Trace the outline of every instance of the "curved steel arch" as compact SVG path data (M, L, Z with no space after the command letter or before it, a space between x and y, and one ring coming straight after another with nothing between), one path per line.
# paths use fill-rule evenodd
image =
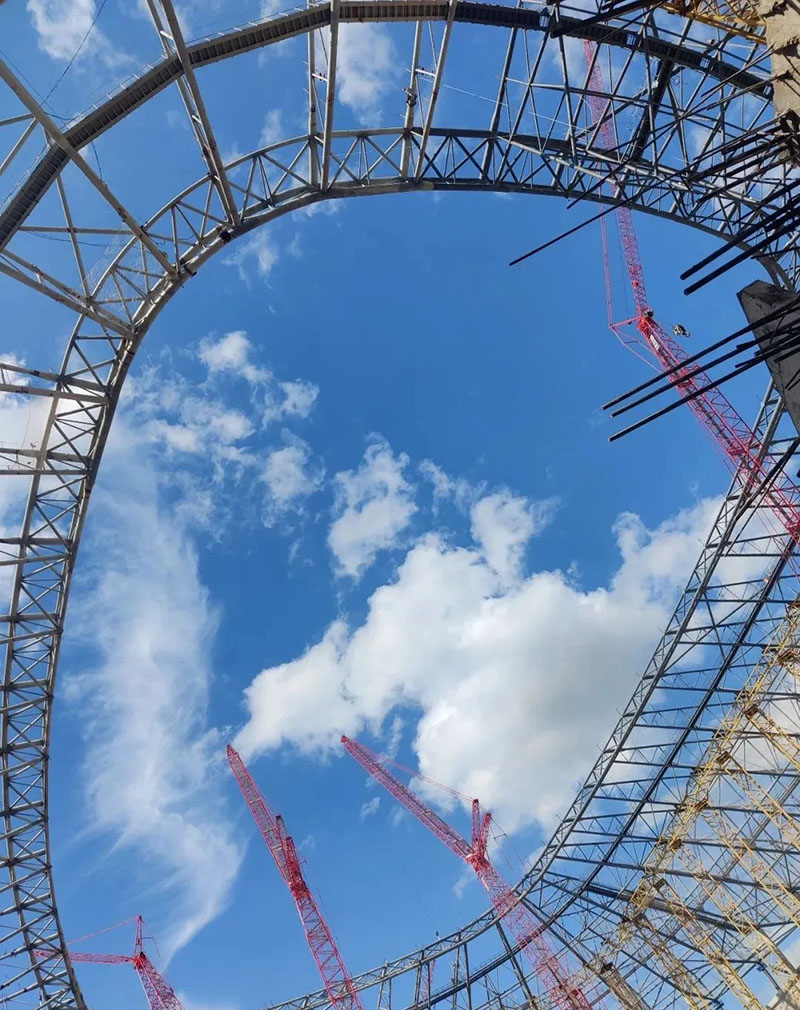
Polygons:
M498 190L598 199L597 179L623 172L628 197L638 208L724 235L763 213L765 192L780 204L785 168L748 180L734 177L700 185L687 176L689 130L700 127L721 143L768 117L770 86L762 51L729 37L699 44L683 25L675 35L650 13L634 23L586 28L564 14L456 0L449 3L339 3L335 0L191 45L184 44L169 4L150 5L155 19L173 30L164 59L64 133L10 73L5 80L48 137L50 147L0 211L0 271L80 313L59 374L34 376L53 403L40 450L0 450L9 473L30 475L31 488L21 536L2 540L15 580L6 633L2 756L5 838L3 959L16 969L0 990L15 999L36 991L43 1007L83 1005L65 950L53 894L47 835L46 765L52 693L70 581L87 505L122 385L138 346L163 305L218 249L270 219L318 200L434 189ZM715 709L736 690L781 616L794 575L786 570L786 538L758 525L759 500L734 485L729 491L697 567L628 708L564 821L519 889L559 942L583 967L583 985L594 997L613 996L624 1008L669 1005L687 993L684 982L635 950L614 950L610 975L603 965L665 818L678 808L680 794L715 723ZM457 22L501 27L509 36L498 97L487 128L446 129L435 122L436 85L419 122L410 101L403 127L349 132L335 129L335 89L322 102L313 86L308 134L222 164L194 71L213 61L288 37L326 30L332 37L346 21L441 20L444 34L432 64L441 85L450 33ZM209 171L141 226L81 159L80 149L172 82L180 87ZM359 986L376 990L378 1008L451 1000L453 1006L493 1005L489 983L512 1005L548 1002L524 971L499 922L489 913L448 937L358 977ZM81 288L15 251L13 244L49 227L35 218L42 195L57 186L72 240L79 232L61 175L77 166L122 220L122 247L96 265L93 285L76 246ZM553 18L567 25L567 33L622 50L626 59L604 98L621 138L618 150L602 150L586 104L589 75L572 70L562 47L546 34ZM518 56L534 37L538 68L546 51L560 51L563 85L545 110L531 99L553 88L533 73L518 97L512 98ZM660 934L684 954L710 1005L724 984L682 932L669 903L656 904ZM768 457L777 461L788 440L781 402L770 393L756 425ZM718 843L705 839L714 876L745 893L748 885ZM747 579L724 574L732 556L757 548L763 565ZM797 273L792 241L770 251L790 274ZM731 934L725 917L697 908L710 930ZM327 1003L324 993L313 993L283 1006L308 1009ZM786 915L768 926L779 943L794 924ZM418 99L419 44L415 37L410 95ZM718 609L724 599L725 619L698 626L699 615ZM758 839L766 830L754 807L749 836ZM436 962L453 976L446 985L429 975ZM36 959L36 946L58 949L58 956ZM746 960L743 944L730 943L732 954ZM634 763L638 774L619 777Z

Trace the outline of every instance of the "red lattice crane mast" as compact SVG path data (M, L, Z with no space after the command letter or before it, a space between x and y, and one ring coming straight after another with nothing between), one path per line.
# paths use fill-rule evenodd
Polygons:
M237 751L229 745L226 752L229 764L252 815L281 875L294 899L306 936L308 944L331 1002L337 1010L363 1010L359 997L340 954L332 933L317 905L316 901L303 876L293 839L287 834L281 815L272 812Z
M478 799L472 799L472 835L470 844L391 773L380 758L363 745L343 735L340 740L348 753L382 786L456 855L471 867L486 891L499 917L511 933L556 1007L562 1010L591 1010L591 1005L581 990L570 983L569 975L545 940L542 927L494 867L486 853L492 814L481 811Z
M183 1010L183 1006L168 981L158 972L144 949L143 938L143 920L141 916L136 916L136 930L133 955L74 952L70 951L70 957L73 962L101 964L123 964L132 965L138 976L151 1010ZM58 952L41 948L35 952L38 958L50 957Z
M613 321L610 272L604 227L603 232L604 257L610 327L621 342L639 356L639 349L644 348L671 377L688 401L689 406L743 487L760 486L768 476L757 437L719 388L704 388L711 384L709 377L696 366L681 368L688 356L682 346L656 321L648 300L632 211L626 205L618 205L614 211L619 230L621 245L635 305L635 316L619 323ZM618 144L615 126L606 110L607 92L601 68L595 58L596 46L586 39L584 47L588 73L587 101L600 148L616 151ZM800 504L797 487L782 473L778 473L765 493L765 501L795 542L800 541ZM614 195L622 195L622 185L612 174L609 185Z

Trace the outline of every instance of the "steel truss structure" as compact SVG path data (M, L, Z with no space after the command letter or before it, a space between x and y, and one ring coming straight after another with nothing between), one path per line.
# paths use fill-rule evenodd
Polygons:
M728 146L772 120L769 56L757 41L729 33L708 38L695 25L659 11L587 27L580 9L458 0L330 0L194 42L185 40L170 0L147 0L163 57L69 126L60 126L14 73L0 62L0 282L77 314L60 370L38 370L10 362L0 367L0 393L37 398L44 406L41 432L32 443L0 447L0 471L25 501L18 535L0 538L0 565L8 575L9 607L0 617L4 655L2 698L2 854L0 858L0 997L11 1007L34 1004L45 1010L85 1007L61 933L49 852L47 775L51 709L71 578L89 500L123 383L147 330L168 300L220 249L272 219L324 199L436 190L498 191L600 200L613 176L618 201L723 236L748 227L757 245L761 216L785 202L789 170L778 158L747 174L725 167ZM794 1006L796 977L786 946L800 920L799 808L794 788L800 773L800 709L797 702L797 570L792 546L765 501L765 487L731 485L672 618L610 739L557 831L517 889L589 1002L633 1010L678 1006L711 1010L728 991L750 1010L778 990ZM549 1008L551 1002L492 911L462 929L354 979L365 1007L386 1010L436 1006L460 1010ZM308 131L225 163L203 95L208 65L297 38L305 38ZM170 87L178 89L198 152L198 180L155 211L131 207L89 161L90 145ZM410 73L394 125L371 128L348 126L336 88L340 36L357 22L408 28ZM469 84L480 101L462 103L463 122L443 122L441 112L454 47L478 32L502 41L500 64L473 65ZM769 391L754 423L768 483L792 465L798 441L776 393ZM791 287L798 269L796 239L789 235L758 251L773 278ZM592 41L607 84L598 95L583 59L583 38ZM280 1010L312 1010L330 1005L324 990L282 1004ZM599 138L612 120L619 146L609 150Z

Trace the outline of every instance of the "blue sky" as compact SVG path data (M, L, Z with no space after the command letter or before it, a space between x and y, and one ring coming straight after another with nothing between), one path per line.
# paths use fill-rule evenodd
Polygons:
M646 377L644 365L619 346L607 329L599 232L593 228L512 270L508 259L574 223L581 212L544 199L429 194L332 204L276 222L217 257L162 311L133 368L92 503L73 594L54 724L52 809L55 875L67 934L75 937L141 912L157 936L174 986L190 1008L245 1010L319 985L292 906L224 765L224 744L234 739L297 841L353 971L363 970L446 931L484 909L482 895L450 854L374 789L335 746L342 730L456 788L480 796L512 839L501 846L502 869L513 876L551 830L616 718L696 556L727 475L687 410L612 445L601 403ZM302 129L300 44L288 43L289 54L254 55L211 68L201 80L228 155ZM102 171L143 217L201 172L171 91L96 144ZM753 276L744 272L686 300L676 278L711 242L659 220L637 218L652 305L666 326L682 321L699 343L742 325L733 293ZM68 119L158 52L147 21L112 2L48 103ZM39 0L3 7L3 48L42 94L57 80L95 13L93 0L64 0L58 18ZM407 35L369 26L370 38L355 37L343 102L353 118L396 120L401 86L392 57ZM39 368L56 366L71 320L2 282L0 290L17 322L3 350ZM136 979L123 968L82 966L79 979L92 1003L113 997L123 1010L144 1004ZM730 392L745 417L755 416L764 375L742 379ZM497 45L466 29L451 81L467 80L472 47ZM258 15L258 4L235 4L206 17L216 28ZM6 398L1 407L7 430L37 423L25 404ZM125 931L94 940L94 949L127 950L132 937ZM187 11L192 36L210 30L196 9ZM478 98L446 93L454 116ZM463 811L447 812L466 831Z

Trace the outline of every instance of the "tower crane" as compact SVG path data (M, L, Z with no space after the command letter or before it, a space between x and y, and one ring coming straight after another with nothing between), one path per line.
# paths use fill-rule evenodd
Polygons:
M358 994L341 956L332 933L319 908L304 878L294 842L287 833L282 817L271 810L238 752L229 744L226 751L231 769L259 830L295 902L308 944L331 1002L336 1010L363 1010Z
M382 786L456 855L470 866L487 892L499 918L509 930L550 996L554 1006L562 1010L591 1010L591 1006L580 988L570 983L570 972L562 965L545 940L542 927L492 864L487 853L491 813L481 811L478 799L472 799L472 818L471 843L467 841L392 774L381 760L364 745L343 735L340 740L347 752Z
M641 358L643 350L671 375L686 398L690 408L743 488L754 490L765 484L764 501L796 544L800 541L800 500L797 487L781 471L772 478L765 463L758 440L747 423L718 388L705 388L712 385L708 376L695 365L682 367L688 356L681 344L659 324L649 303L632 211L625 205L618 205L614 210L620 236L622 250L636 313L632 318L619 323L613 321L610 272L604 220L603 225L604 263L610 328L624 346ZM586 39L584 47L588 76L586 100L590 110L592 127L601 148L613 150L618 146L615 125L605 106L606 89L602 71L596 58L596 46ZM609 185L614 196L623 194L623 183L612 174Z
M143 936L143 920L141 916L136 916L136 931L133 951L132 955L109 954L85 952L70 952L70 958L74 962L101 964L123 964L132 965L138 976L151 1010L183 1010L183 1006L168 981L155 967L144 949ZM50 957L59 952L44 948L35 951L35 957L42 959Z

